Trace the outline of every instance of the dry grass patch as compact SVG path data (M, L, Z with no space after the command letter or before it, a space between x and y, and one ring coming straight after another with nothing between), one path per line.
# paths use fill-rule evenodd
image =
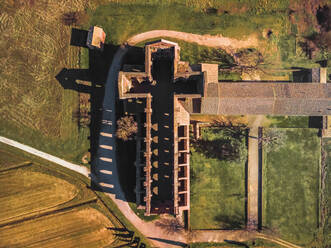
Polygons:
M67 13L82 13L91 6L88 0L77 0L71 1L59 0L37 1L10 0L0 2L0 30L3 35L0 39L0 61L1 65L0 72L0 117L1 135L8 137L42 150L78 163L78 159L88 149L87 130L79 130L77 123L73 118L73 113L78 110L79 99L77 91L65 91L55 77L63 68L79 68L79 47L70 46L71 26L67 26L62 17Z
M14 156L10 153L3 150L0 150L0 171L15 167L18 165L22 164L23 163L28 161L20 157Z
M35 219L9 226L0 229L0 242L3 247L68 247L104 247L113 243L116 239L114 236L112 231L107 229L107 227L113 227L112 223L108 219L108 218L95 209L91 208L84 209L68 211Z
M64 180L41 173L23 170L24 169L19 169L0 173L0 185L6 186L0 188L0 222L6 222L15 218L54 207L69 201L73 199L77 195L78 191L76 187Z

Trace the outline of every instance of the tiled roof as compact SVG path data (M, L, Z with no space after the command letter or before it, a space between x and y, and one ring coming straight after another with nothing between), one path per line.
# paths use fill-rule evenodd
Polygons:
M208 85L207 92L207 96L202 98L201 113L204 114L262 114L285 115L309 115L314 116L331 115L331 85L327 84L311 83L275 83L267 82L263 83L257 82L247 82L243 83L213 83Z

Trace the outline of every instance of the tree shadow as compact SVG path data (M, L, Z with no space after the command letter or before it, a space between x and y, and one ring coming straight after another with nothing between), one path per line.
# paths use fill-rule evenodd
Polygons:
M246 248L250 248L249 247L247 244L240 242L232 240L226 240L225 238L224 242L227 243L234 245L241 246Z
M72 28L71 32L71 36L70 45L74 46L83 47L87 48L86 42L87 40L88 32L87 30L83 30L74 28Z
M312 71L313 70L304 68L298 67L291 67L291 69L296 69L292 74L293 78L293 82L299 82L304 83L304 82L308 83L312 82L313 78L312 75Z
M223 132L222 138L210 139L205 139L193 140L192 143L197 152L204 154L208 158L215 158L221 160L231 161L240 159L240 151L242 140L246 134L244 130L239 128L226 128L221 130L222 134ZM210 130L212 133L219 134L220 130L221 129L215 128Z
M240 229L244 227L244 220L241 216L237 215L227 216L229 215L218 214L220 215L215 216L214 219L216 221L222 223L222 229L226 230L235 229Z
M123 244L114 247L117 247L115 248L126 247L130 247L143 248L147 246L145 244L140 242L140 238L134 236L134 232L132 231L130 231L125 228L107 227L107 229L113 231L114 236L117 237L118 240L123 242Z

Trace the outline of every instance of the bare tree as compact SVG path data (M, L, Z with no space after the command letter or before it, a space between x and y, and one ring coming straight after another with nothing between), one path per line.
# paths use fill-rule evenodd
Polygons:
M165 218L167 219L162 219L156 222L156 225L160 227L165 230L168 234L174 234L183 230L183 226L181 222L176 218Z
M116 134L117 138L121 139L125 141L129 140L132 136L138 132L138 125L135 121L133 117L134 116L125 116L117 120L117 129Z
M270 129L265 129L262 136L259 140L259 144L264 146L267 151L271 151L272 150L276 151L286 143L287 137L284 131L274 128L268 128Z

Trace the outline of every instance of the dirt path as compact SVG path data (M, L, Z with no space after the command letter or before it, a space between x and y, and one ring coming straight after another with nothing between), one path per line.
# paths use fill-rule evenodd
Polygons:
M256 117L256 118L252 124L249 131L248 146L248 196L247 219L247 228L251 230L257 230L258 226L258 191L259 181L258 183L259 177L259 148L258 133L258 129L264 117L260 115Z
M258 238L270 241L278 244L284 247L291 248L300 248L302 247L291 243L278 238L276 238L272 236L260 233L256 233L255 236L257 238Z
M224 37L221 35L214 35L216 36L208 35L202 35L182 32L169 30L153 30L147 32L141 33L134 36L127 40L127 43L132 46L142 41L154 38L161 37L165 37L177 39L189 42L191 42L210 47L221 48L231 53L234 50L241 48L258 47L259 43L257 36L250 36L244 40L239 40L231 38Z
M244 242L253 239L255 236L255 232L251 232L244 230L192 230L189 237L191 243L192 242L206 242L221 243L225 241L223 240L228 240L240 242Z

